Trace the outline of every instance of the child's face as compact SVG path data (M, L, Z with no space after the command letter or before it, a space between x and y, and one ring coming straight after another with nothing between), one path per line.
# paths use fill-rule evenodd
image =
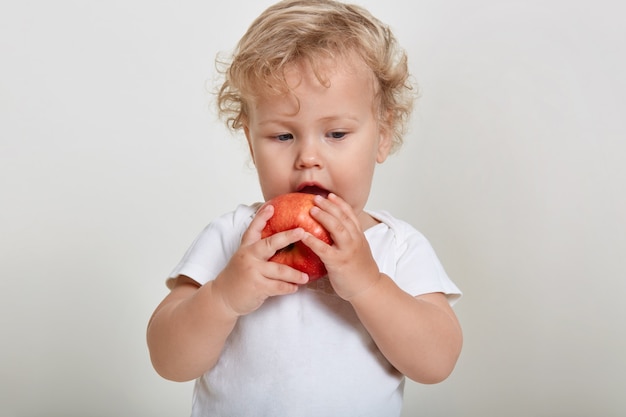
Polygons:
M329 68L324 75L328 81L327 87L321 85L308 65L293 66L287 74L287 80L299 102L291 95L262 97L254 102L250 109L248 121L244 129L248 140L253 160L257 169L263 195L266 200L287 192L306 191L324 194L332 191L349 203L359 218L368 199L376 163L382 163L388 155L391 143L390 135L382 131L375 113L373 76L361 61L342 60L320 68Z

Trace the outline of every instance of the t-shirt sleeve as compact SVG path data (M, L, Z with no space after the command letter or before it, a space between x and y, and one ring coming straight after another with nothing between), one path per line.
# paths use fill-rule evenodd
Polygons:
M166 284L171 288L175 278L181 275L187 276L202 285L215 278L224 268L233 254L239 247L243 233L247 228L255 211L252 207L241 205L234 211L219 217L206 226L196 238L181 260L171 272Z
M374 216L387 226L372 229L365 234L369 236L370 245L381 270L390 276L402 290L414 296L436 292L440 292L445 294L450 304L454 304L460 297L462 293L448 276L429 241L417 230L411 224L395 218L386 212L374 212Z
M403 277L401 285L408 292L414 296L436 292L444 293L447 297L450 304L454 304L461 297L461 292L448 276L429 241L421 234L414 230L407 233L406 238L399 248L396 273L398 277Z

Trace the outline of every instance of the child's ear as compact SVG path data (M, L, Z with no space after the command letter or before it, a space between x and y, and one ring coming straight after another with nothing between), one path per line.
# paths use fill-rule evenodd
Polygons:
M393 135L390 129L386 128L382 128L380 132L380 136L378 146L376 161L378 163L383 163L387 158L391 151L393 143Z
M250 136L249 129L247 125L244 125L243 128L249 148L250 153L251 157L253 163L255 163L253 148L252 148Z

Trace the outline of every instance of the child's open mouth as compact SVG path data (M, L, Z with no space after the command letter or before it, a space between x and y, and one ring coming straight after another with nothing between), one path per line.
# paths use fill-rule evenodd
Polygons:
M298 189L298 192L310 194L320 195L326 198L328 195L329 193L330 192L318 186L312 185L308 185Z

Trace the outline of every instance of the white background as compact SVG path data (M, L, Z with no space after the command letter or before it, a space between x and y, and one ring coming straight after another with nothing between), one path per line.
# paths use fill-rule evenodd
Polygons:
M405 416L605 417L626 415L624 375L626 371L626 196L626 83L624 10L619 1L384 0L364 0L360 3L391 25L407 52L422 94L404 148L379 168L369 207L386 209L417 226L431 241L448 272L466 295L455 307L465 331L465 346L454 375L437 386L407 385ZM167 292L163 280L207 221L241 203L257 201L261 196L242 138L229 135L211 108L215 54L230 49L269 1L186 1L109 0L0 2L0 200L0 413L1 417L188 416L192 384L163 381L150 367L144 331L152 310Z

